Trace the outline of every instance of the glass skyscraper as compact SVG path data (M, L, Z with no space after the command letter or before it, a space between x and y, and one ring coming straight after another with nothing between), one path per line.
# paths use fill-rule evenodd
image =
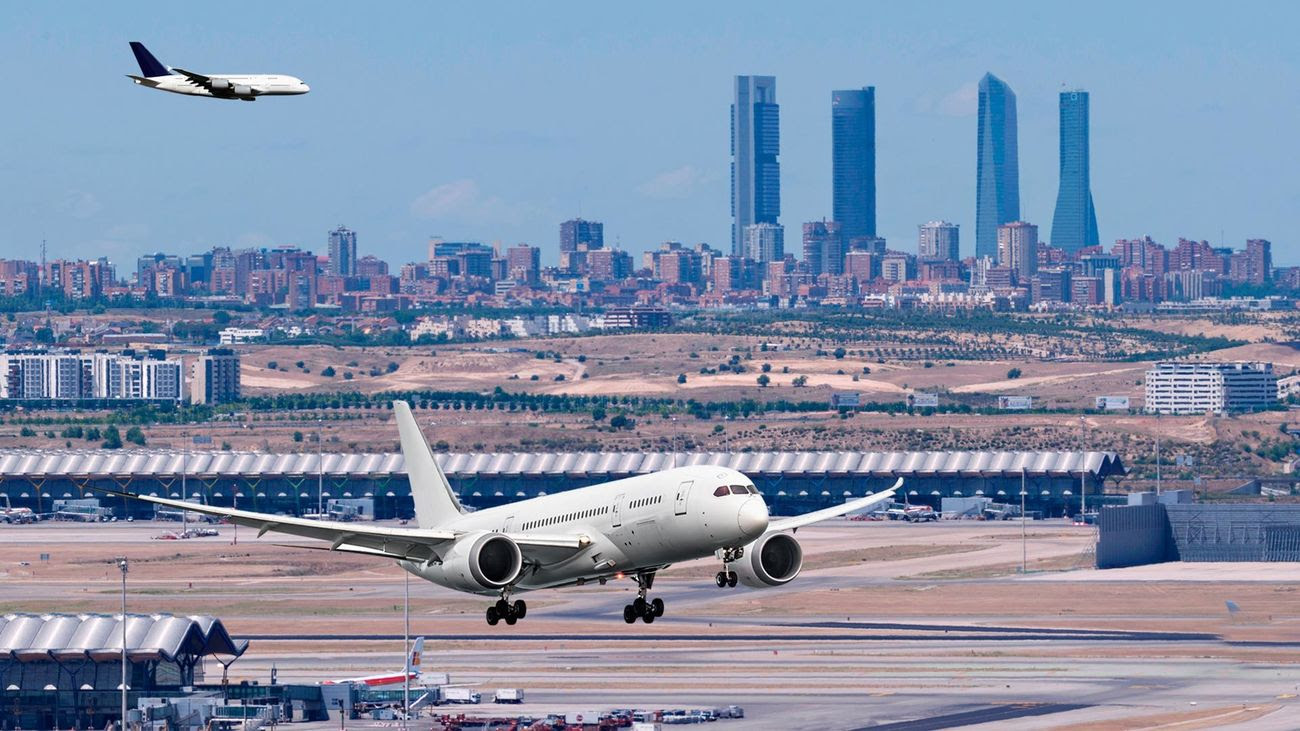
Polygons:
M1069 252L1100 243L1094 206L1090 190L1089 135L1089 96L1087 91L1075 90L1060 93L1060 131L1059 135L1060 179L1058 196L1052 226L1051 245Z
M732 150L731 181L733 228L732 253L739 256L743 254L745 233L748 226L762 223L777 224L780 213L779 137L779 107L776 101L775 78L771 76L737 76L735 80L734 99L731 109L731 140Z
M998 226L1020 219L1016 96L1005 83L990 73L986 73L979 83L978 94L977 208L975 253L977 257L995 257L997 253Z
M874 102L874 87L865 87L860 90L841 90L832 92L833 221L840 224L842 236L845 241L876 235L875 125Z

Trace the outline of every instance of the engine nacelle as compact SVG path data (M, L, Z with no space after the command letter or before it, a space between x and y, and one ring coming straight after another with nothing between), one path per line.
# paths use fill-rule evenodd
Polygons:
M500 533L478 532L467 534L457 539L442 559L443 576L448 585L456 589L469 592L481 592L485 590L497 590L510 584L517 579L522 569L522 553L518 545L510 538Z
M760 537L744 548L743 558L731 565L738 575L738 580L745 585L754 588L768 588L785 584L794 579L802 568L802 549L797 540L789 533L771 532Z
M216 78L209 79L210 91L217 92L223 92L231 90L232 84L229 80Z
M233 95L241 97L245 97L254 95L253 89L251 87L244 85L235 85L233 88Z

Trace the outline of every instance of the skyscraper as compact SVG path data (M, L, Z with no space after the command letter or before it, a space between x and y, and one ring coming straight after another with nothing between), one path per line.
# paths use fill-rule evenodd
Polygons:
M840 224L843 235L846 240L862 237L874 237L876 232L875 141L874 86L860 89L832 91L832 110L833 220Z
M998 226L1020 218L1016 98L1011 89L1002 81L989 72L979 82L978 103L977 203L975 253L977 257L993 256L997 253Z
M1015 271L1022 286L1028 285L1030 279L1037 271L1038 226L1022 221L1013 221L999 227L997 231L997 257L998 265Z
M1089 96L1087 91L1075 90L1060 93L1060 130L1059 134L1060 178L1058 197L1052 227L1051 245L1071 253L1085 247L1099 245L1099 235L1090 187L1089 144Z
M783 227L777 224L765 223L746 226L741 256L760 262L769 262L781 260L784 256Z
M335 230L329 233L328 244L329 273L338 276L356 276L357 249L356 244L356 232L341 226Z
M582 249L591 250L603 248L603 223L595 221L588 221L580 218L576 218L560 223L560 249L561 253L578 251Z
M938 259L954 261L960 261L959 246L959 229L957 224L944 221L933 221L919 226L918 255L920 259Z
M814 276L825 274L838 275L843 273L844 245L839 221L823 221L803 223L803 251L808 270Z
M743 252L747 227L754 224L777 224L780 213L779 137L779 107L776 101L775 78L770 76L737 76L735 80L734 99L731 109L731 145L732 149L731 180L733 227L732 253L739 256Z

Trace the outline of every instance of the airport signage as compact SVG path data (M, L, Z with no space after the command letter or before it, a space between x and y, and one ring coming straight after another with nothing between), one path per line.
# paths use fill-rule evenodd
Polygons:
M1033 408L1033 397L1027 396L998 396L998 408L1004 410L1028 410Z
M1097 410L1110 411L1124 411L1130 409L1130 399L1126 396L1098 396L1095 400L1095 407Z
M831 409L856 408L862 404L861 394L856 392L846 392L842 393L833 393L831 397Z
M917 408L937 408L939 404L938 393L915 392L912 396L912 405Z

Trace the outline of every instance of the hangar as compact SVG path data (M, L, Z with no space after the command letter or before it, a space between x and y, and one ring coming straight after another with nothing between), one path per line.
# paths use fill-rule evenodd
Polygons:
M999 502L1017 502L1023 478L1030 508L1058 516L1076 506L1081 489L1092 495L1103 493L1106 479L1120 479L1126 472L1117 454L1099 451L979 451L843 452L633 453L527 453L441 454L436 457L464 505L479 508L679 466L707 464L730 467L750 475L776 514L794 513L828 506L889 487L897 477L904 477L905 500L939 507L941 498L987 496ZM49 510L56 499L82 498L92 486L177 498L185 492L190 499L221 505L238 505L263 512L314 512L318 499L373 499L376 518L411 514L410 492L401 454L239 453L235 452L0 450L0 499L41 512ZM135 501L120 508L141 518L152 513L152 507Z

